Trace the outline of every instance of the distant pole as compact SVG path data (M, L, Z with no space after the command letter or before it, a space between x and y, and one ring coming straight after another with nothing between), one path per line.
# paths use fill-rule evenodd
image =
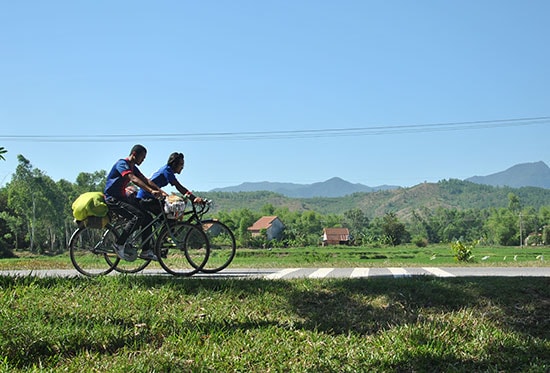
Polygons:
M524 247L523 246L522 231L522 215L520 212L519 217L519 221L520 237L520 248Z

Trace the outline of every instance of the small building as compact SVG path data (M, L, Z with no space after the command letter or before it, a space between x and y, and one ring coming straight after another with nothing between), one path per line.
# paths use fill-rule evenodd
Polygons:
M350 234L348 228L324 228L323 232L322 241L322 246L333 245L346 245L350 243Z
M267 240L280 239L284 228L284 225L280 219L276 216L263 216L254 223L248 230L253 237L260 236L263 230L265 230Z

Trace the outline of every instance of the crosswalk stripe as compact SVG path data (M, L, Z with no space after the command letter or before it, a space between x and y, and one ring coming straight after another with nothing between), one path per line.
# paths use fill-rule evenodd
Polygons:
M392 274L394 277L399 277L410 276L405 269L401 268L390 267L388 269Z
M369 268L354 268L350 276L350 278L367 277L368 277L369 273Z
M318 269L309 275L309 278L322 278L326 277L329 273L333 271L334 268L320 268Z
M423 269L439 277L456 277L456 276L450 273L439 268L431 267L424 267Z
M287 268L273 273L266 276L266 278L271 279L279 279L289 274L300 270L302 268Z

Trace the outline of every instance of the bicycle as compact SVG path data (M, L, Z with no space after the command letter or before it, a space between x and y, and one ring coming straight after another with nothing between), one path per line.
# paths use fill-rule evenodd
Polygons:
M209 258L210 248L208 239L203 230L192 224L176 219L177 212L173 211L167 213L164 208L164 201L159 201L163 211L154 217L148 225L134 231L125 244L137 250L141 249L146 241L151 241L160 265L165 271L175 276L190 276L202 270ZM123 273L136 273L148 266L151 260L121 260L115 253L114 244L120 236L125 220L109 210L107 224L98 224L97 218L90 217L84 221L78 222L78 227L72 235L69 242L69 252L72 264L82 274L93 277L108 274L114 270ZM141 243L141 236L147 227L152 227L152 233ZM184 207L178 206L179 210L184 211L185 205L182 201Z
M208 238L210 249L209 261L199 270L204 273L216 273L228 267L233 260L236 254L236 241L233 233L228 226L216 219L203 219L203 216L209 211L212 206L212 200L205 200L204 203L191 203L192 209L183 213L184 222L201 228ZM191 260L190 264L197 269L200 267L200 263L196 263ZM189 216L186 220L184 216Z

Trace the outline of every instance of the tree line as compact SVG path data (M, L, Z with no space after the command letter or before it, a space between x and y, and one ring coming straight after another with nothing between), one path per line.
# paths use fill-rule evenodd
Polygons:
M434 208L418 207L405 217L389 211L380 216L369 216L358 207L352 207L343 213L320 213L312 210L298 211L268 203L256 210L244 208L214 211L214 216L228 225L234 231L239 247L253 247L286 246L291 247L320 245L323 228L336 227L348 227L352 236L354 245L396 245L412 242L421 247L430 243L452 242L458 240L469 241L480 240L487 244L511 246L523 244L528 238L528 244L548 244L550 240L550 205L544 205L537 209L523 205L517 195L509 193L507 207L478 209ZM71 208L72 203L80 194L91 191L102 191L106 181L106 171L102 170L91 173L80 173L74 183L64 180L54 181L45 172L32 166L31 162L22 155L18 155L18 164L10 181L0 189L0 256L10 255L14 250L26 250L36 253L58 253L66 250L68 241L76 226L73 220ZM276 215L285 225L283 237L278 241L267 242L264 237L252 237L247 228L264 215ZM0 160L6 150L0 147Z

